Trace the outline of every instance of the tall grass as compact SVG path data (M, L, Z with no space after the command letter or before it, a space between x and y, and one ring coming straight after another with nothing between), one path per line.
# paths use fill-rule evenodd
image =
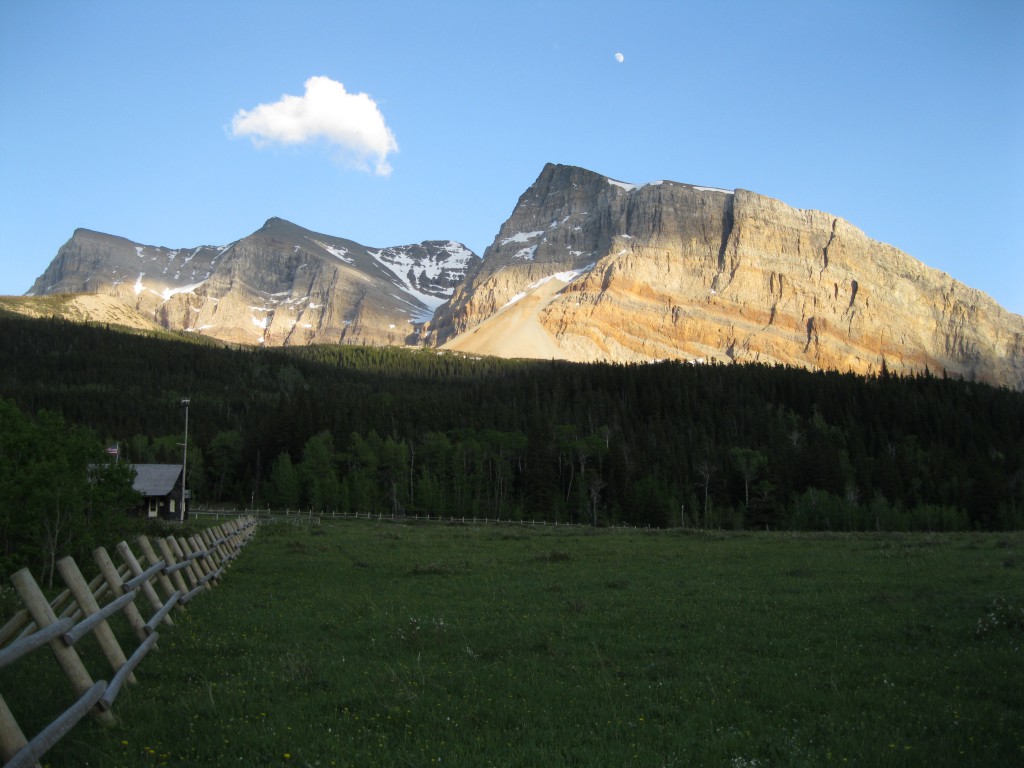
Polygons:
M51 765L342 766L817 766L1024 765L1024 535L1000 534L848 536L555 530L345 521L321 527L265 526L219 587L178 617L116 704L117 726L81 725L47 757Z

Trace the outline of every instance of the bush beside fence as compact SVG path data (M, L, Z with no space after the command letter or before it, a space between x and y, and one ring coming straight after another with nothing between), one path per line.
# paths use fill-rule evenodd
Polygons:
M171 611L183 608L197 596L213 587L255 532L256 518L248 514L215 525L189 538L169 536L152 541L144 535L136 539L141 558L123 540L116 548L122 565L116 566L103 546L92 553L100 574L87 582L74 558L64 558L56 565L66 588L50 602L27 568L10 576L23 607L0 630L0 669L47 644L71 685L76 701L29 741L0 693L0 752L6 768L38 765L37 760L89 713L101 722L113 722L111 706L125 683L135 683L134 670L159 639L158 625L173 624ZM88 634L93 634L111 670L95 681L74 645ZM127 657L106 620L121 612L139 644Z

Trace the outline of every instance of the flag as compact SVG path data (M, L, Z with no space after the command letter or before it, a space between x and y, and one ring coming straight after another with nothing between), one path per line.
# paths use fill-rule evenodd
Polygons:
M106 448L106 452L108 455L119 456L119 444L111 447Z

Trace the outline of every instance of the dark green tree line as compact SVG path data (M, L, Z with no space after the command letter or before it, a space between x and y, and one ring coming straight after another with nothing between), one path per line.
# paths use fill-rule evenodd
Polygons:
M908 378L876 377L750 365L620 365L474 359L428 350L346 347L231 349L212 344L134 335L60 322L0 318L0 392L29 413L45 409L125 444L132 460L179 461L183 424L177 402L191 396L190 483L199 501L404 514L440 514L581 522L766 528L881 529L1018 528L1024 526L1024 394L928 374Z

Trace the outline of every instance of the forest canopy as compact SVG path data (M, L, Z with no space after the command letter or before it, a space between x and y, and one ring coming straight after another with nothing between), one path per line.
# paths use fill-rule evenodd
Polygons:
M190 397L189 484L197 504L478 517L606 524L824 530L999 530L1024 528L1024 393L925 373L916 377L863 376L758 365L696 365L680 362L632 365L474 359L434 350L339 346L236 350L204 342L134 334L56 320L30 320L5 316L0 317L0 395L26 416L45 412L123 446L122 455L133 462L180 461L184 427L180 398Z

